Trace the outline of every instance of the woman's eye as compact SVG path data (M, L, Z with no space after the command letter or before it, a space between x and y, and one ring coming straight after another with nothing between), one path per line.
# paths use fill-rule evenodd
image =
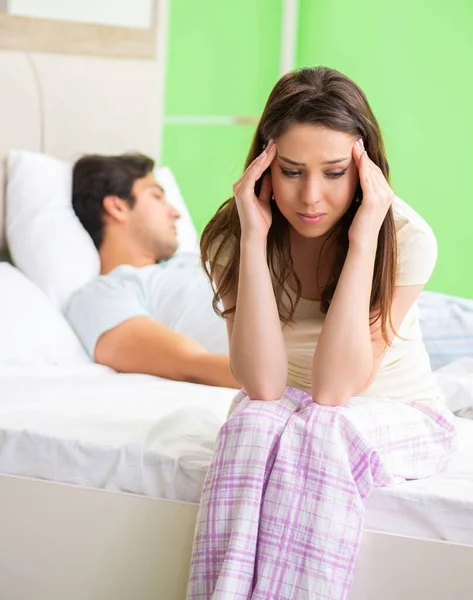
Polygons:
M281 172L282 172L284 176L292 178L298 177L302 175L302 171L298 170L289 170L281 168ZM337 179L341 177L347 172L348 168L347 168L342 171L336 172L330 172L325 174L325 176L331 179Z
M339 178L343 176L347 171L347 169L342 170L344 171L336 172L326 173L326 176L333 179Z
M295 177L299 176L302 172L298 170L290 170L282 169L281 167L281 171L285 176L294 178Z

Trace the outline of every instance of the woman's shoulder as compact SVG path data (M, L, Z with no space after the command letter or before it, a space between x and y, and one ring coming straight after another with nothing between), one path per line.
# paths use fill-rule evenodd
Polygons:
M408 204L396 196L393 205L393 211L396 230L398 254L396 285L424 285L429 279L435 266L438 252L436 236L427 221Z
M427 235L435 238L435 236L432 229L425 219L420 214L416 212L414 208L400 198L396 196L393 203L393 211L397 234L403 237L406 233L421 232Z

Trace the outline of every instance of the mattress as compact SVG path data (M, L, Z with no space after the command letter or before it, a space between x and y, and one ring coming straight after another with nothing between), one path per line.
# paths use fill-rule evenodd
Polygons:
M226 415L235 390L175 382L145 375L119 374L96 364L73 367L0 367L0 473L48 480L107 490L128 492L153 497L194 503L198 502L206 470L211 459L214 441ZM473 420L456 418L460 442L459 450L446 471L427 480L406 482L394 487L375 490L368 501L365 528L418 537L445 540L473 545Z

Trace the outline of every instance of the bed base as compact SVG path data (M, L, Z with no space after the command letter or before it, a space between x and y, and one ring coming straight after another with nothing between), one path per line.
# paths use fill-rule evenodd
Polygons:
M197 506L192 504L92 489L33 479L0 475L0 599L8 600L184 600ZM350 600L467 600L473 598L473 546L418 539L372 531L365 531L355 581Z

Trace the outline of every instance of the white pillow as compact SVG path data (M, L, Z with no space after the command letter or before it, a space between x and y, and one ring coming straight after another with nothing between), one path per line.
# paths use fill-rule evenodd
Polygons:
M167 201L177 208L181 215L181 217L177 222L178 248L178 252L186 252L199 253L199 237L191 216L172 172L168 167L161 166L154 169L154 176L164 189L166 195Z
M73 211L71 197L72 165L46 155L25 151L10 151L8 163L6 201L6 231L7 241L13 262L35 283L46 293L55 306L63 310L72 294L99 274L99 256L94 244ZM156 178L166 191L168 200L176 206L183 216L177 223L179 251L198 252L198 235L171 171L165 167L158 167L155 172Z
M466 357L473 357L473 299L462 298L440 293L423 291L420 295L418 302L421 329L424 343L430 358L432 369L436 370L444 366Z
M99 274L99 256L92 240L80 223L72 208L71 192L72 169L70 164L42 154L24 151L12 151L9 155L7 178L6 203L6 232L7 242L13 263L47 295L56 307L63 309L72 293Z
M44 293L24 276L20 271L7 263L0 263L0 365L12 364L31 365L68 365L87 364L91 361L63 315L52 304Z

